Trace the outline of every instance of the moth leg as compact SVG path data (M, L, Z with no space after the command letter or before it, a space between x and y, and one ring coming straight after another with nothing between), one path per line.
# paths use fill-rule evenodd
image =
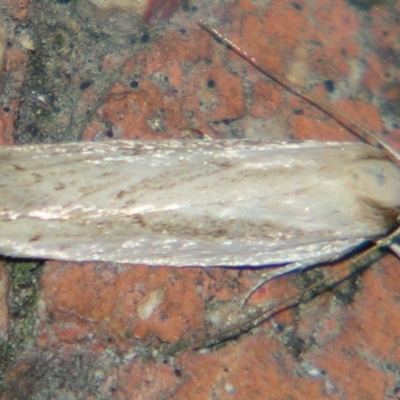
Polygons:
M242 309L246 304L251 296L261 287L268 282L278 277L297 271L299 272L311 267L321 265L319 264L329 263L342 258L344 254L339 254L333 258L332 256L326 257L317 258L303 262L299 262L291 263L281 267L278 267L273 270L268 269L265 273L263 273L258 281L246 294L243 298L241 302Z
M297 270L302 270L306 268L311 265L309 263L305 264L300 262L295 262L282 267L278 267L273 270L269 270L263 273L257 283L246 293L241 302L240 306L243 308L246 304L251 296L261 287L268 282L280 276L288 274Z

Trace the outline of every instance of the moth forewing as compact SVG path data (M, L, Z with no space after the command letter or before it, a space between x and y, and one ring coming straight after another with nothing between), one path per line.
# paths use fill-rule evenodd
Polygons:
M139 142L117 141L98 143L74 143L59 145L4 147L0 148L0 252L8 256L83 261L108 261L154 265L187 266L259 266L300 262L309 264L318 261L332 259L353 249L365 241L383 236L395 223L400 206L400 171L377 150L365 144L328 142L274 143L263 141L237 140L194 141L167 140Z

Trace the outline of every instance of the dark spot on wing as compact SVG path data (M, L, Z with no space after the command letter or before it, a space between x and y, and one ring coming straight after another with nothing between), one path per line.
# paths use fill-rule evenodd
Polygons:
M66 187L65 183L61 182L60 182L53 188L57 191L65 189Z
M44 177L41 175L37 173L32 173L32 175L31 175L35 184L36 183L43 181Z
M119 199L120 199L125 196L129 194L127 191L122 190L119 192L118 193L116 197Z
M136 224L142 227L145 227L147 225L143 217L139 214L136 214L131 217L131 219L132 223Z

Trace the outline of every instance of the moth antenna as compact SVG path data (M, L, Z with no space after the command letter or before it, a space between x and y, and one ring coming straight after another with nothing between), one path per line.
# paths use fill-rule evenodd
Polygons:
M334 119L340 124L358 136L363 140L376 147L383 148L393 157L400 162L400 155L387 144L381 140L372 132L361 124L354 120L345 113L339 110L327 101L313 93L307 89L291 81L280 74L263 65L254 57L250 55L218 31L205 22L201 20L197 23L200 27L220 41L264 74L294 94L312 104Z

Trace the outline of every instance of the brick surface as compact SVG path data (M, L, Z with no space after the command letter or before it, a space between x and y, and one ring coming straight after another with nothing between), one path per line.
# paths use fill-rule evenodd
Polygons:
M235 313L239 300L257 280L258 271L230 269L177 268L86 263L46 262L40 275L32 335L3 371L3 398L19 398L27 394L57 397L135 399L242 399L246 398L291 399L381 399L399 396L399 300L398 259L387 253L363 273L311 301L276 316L248 334L217 348L204 351L186 350L175 352L225 324L227 318ZM218 43L196 25L196 20L205 19L263 63L332 102L358 121L379 134L385 132L385 140L400 151L398 35L399 2L365 2L362 10L351 2L327 0L289 2L274 0L265 5L247 0L234 2L185 2L184 6L169 1L167 9L156 8L149 26L145 21L134 38L118 53L113 45L101 49L91 68L96 79L90 78L84 66L61 64L61 74L71 73L69 88L76 97L71 110L67 104L55 103L61 110L52 117L61 127L72 126L85 141L103 138L160 138L179 137L186 129L196 129L215 137L254 137L270 139L358 140L323 113L274 84L239 57ZM318 276L319 271L273 281L255 293L250 302L254 305L280 300L299 290ZM3 94L0 115L1 144L12 143L12 132L19 106L18 97ZM13 43L6 54L4 78L11 91L10 76L16 77L32 54ZM5 302L0 310L0 333L8 330ZM72 18L71 24L77 33L84 29L81 20ZM22 11L12 6L8 15L21 15ZM13 78L17 94L22 82ZM92 79L88 88L81 83Z

